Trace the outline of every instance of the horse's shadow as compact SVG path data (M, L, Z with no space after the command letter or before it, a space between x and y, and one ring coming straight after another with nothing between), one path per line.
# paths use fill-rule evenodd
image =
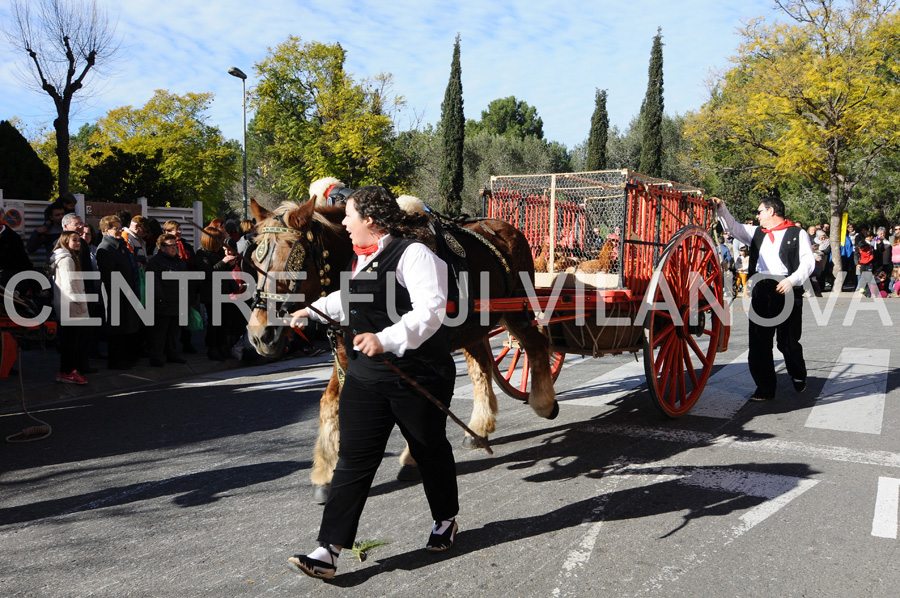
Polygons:
M351 587L362 584L377 575L398 570L412 571L471 553L477 553L507 543L535 538L598 521L611 521L646 518L661 514L685 511L681 524L661 536L668 537L678 533L693 521L705 517L723 517L737 511L745 511L763 503L767 498L749 495L736 491L702 487L675 479L666 479L658 482L601 494L569 504L548 512L526 517L489 522L481 527L462 531L458 534L456 543L450 551L436 555L419 549L385 557L360 570L343 573L330 582L341 587ZM715 475L726 470L750 471L764 475L777 474L782 476L787 469L798 481L820 473L803 463L739 463L724 467L682 467L685 477ZM660 468L635 465L590 476L598 478L641 475L654 476L662 472ZM789 482L781 490L785 494L797 485Z

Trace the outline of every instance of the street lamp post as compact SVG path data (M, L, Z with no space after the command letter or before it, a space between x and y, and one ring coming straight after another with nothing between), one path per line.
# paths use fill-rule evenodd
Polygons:
M233 66L228 69L229 74L242 80L242 98L243 120L242 137L243 171L243 220L248 219L248 204L247 181L247 159L246 136L246 87L245 89L247 75L239 68Z

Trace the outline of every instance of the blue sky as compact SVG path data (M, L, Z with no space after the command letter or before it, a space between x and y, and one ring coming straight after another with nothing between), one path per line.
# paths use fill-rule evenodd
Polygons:
M95 95L81 104L73 117L72 131L118 106L143 106L157 88L179 93L212 91L216 98L209 112L209 123L220 127L227 138L241 139L241 83L226 72L233 64L248 74L247 87L255 85L255 64L291 33L307 41L339 42L347 52L347 68L357 79L385 72L394 74L394 92L405 97L408 105L398 124L407 129L417 114L425 124L437 122L448 77L454 37L460 33L464 107L467 118L478 118L491 100L512 95L536 107L544 123L545 137L573 147L587 137L596 88L607 89L610 123L624 129L638 110L645 91L652 38L661 25L664 45L665 112L680 113L699 108L706 98L709 73L727 66L741 40L735 32L745 18L776 16L770 0L653 0L570 2L379 0L270 0L253 4L244 0L124 0L104 2L123 39L123 51L107 77L87 81ZM4 40L0 44L0 120L18 116L31 131L51 127L53 106L48 95L25 88L16 73L26 65L24 58L11 53ZM0 0L0 21L9 22L10 0Z

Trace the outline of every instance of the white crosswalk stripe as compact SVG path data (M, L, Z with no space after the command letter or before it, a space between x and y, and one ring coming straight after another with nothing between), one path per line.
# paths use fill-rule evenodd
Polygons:
M690 415L724 419L729 419L735 415L740 408L744 406L754 390L754 386L748 370L748 359L749 351L745 351L736 357L716 373L711 376L701 396L690 412ZM781 374L784 370L784 359L780 352L773 350L773 354L775 359L776 373Z
M625 395L646 382L645 371L643 360L629 362L582 384L578 388L559 392L557 396L558 400L566 405L593 406L600 406L608 404Z
M880 349L844 348L837 360L823 388L816 405L811 411L806 422L805 427L873 434L881 434L884 410L890 350Z
M900 513L900 479L884 477L879 477L877 493L871 535L876 537L896 539L898 530L898 513Z

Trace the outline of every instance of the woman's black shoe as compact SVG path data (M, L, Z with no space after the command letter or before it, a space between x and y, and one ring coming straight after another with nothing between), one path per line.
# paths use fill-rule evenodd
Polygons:
M333 578L336 572L336 559L340 555L329 547L326 547L331 556L331 562L323 561L311 558L307 555L295 555L288 559L289 565L297 571L318 579L329 579Z
M458 524L453 519L451 525L446 528L443 533L436 533L433 530L426 545L426 550L433 552L439 552L444 551L452 547L455 541L455 536L458 530ZM438 530L442 522L435 522L434 530Z

